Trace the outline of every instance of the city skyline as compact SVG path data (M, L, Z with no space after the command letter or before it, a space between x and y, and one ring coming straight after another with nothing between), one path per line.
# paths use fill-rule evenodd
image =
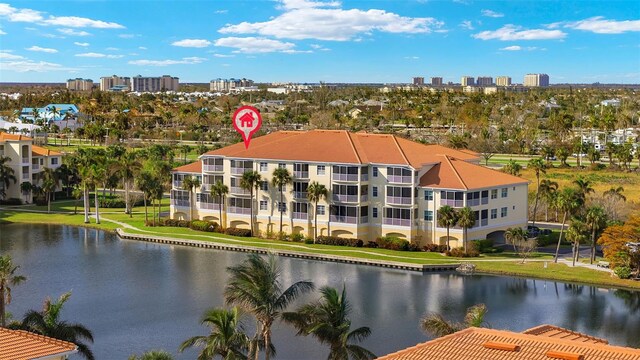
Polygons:
M239 2L133 2L124 7L101 1L55 3L40 1L0 3L0 82L63 82L69 78L91 78L97 83L102 76L158 76L169 73L183 81L204 83L216 78L247 77L259 82L353 82L408 83L412 77L443 77L444 82L459 82L461 76L508 76L519 84L527 73L548 73L552 83L640 83L640 24L638 3L630 1L601 2L555 1L498 2L457 0L447 1L341 1L276 0Z

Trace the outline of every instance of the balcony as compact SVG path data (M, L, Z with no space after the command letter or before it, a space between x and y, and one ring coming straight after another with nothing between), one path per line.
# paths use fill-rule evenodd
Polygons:
M251 193L251 192L241 187L233 186L231 187L230 188L230 192L231 194L242 195L250 195Z
M222 172L223 170L223 165L210 165L204 164L203 166L203 170L207 172Z
M298 212L293 212L292 214L292 218L295 219L307 220L308 218L308 213Z
M480 204L480 199L478 198L476 199L467 199L467 206L479 206Z
M248 171L252 171L252 168L236 167L231 167L231 174L236 175L241 175Z
M368 181L369 178L368 173L362 173L361 176L361 181Z
M412 203L412 198L410 197L404 197L390 196L386 196L386 202L387 204L406 205L411 205Z
M220 210L220 204L216 203L202 202L198 202L197 204L198 208L208 210Z
M412 183L412 176L389 175L388 175L387 180L389 181L387 182L398 183L408 184Z
M294 171L293 174L294 178L301 179L308 179L309 177L309 172L307 171Z
M356 224L357 222L357 217L344 216L334 215L330 215L330 221L340 223Z
M442 199L441 198L440 205L448 205L452 207L463 207L464 205L464 201L462 200L443 199Z
M295 191L292 193L294 194L294 198L299 199L307 199L308 193L309 192Z
M29 165L31 164L31 160L28 157L26 158L23 157L21 160L21 164L24 165Z
M357 195L335 194L335 192L332 196L333 201L342 202L353 203L357 203L358 201L358 195Z
M33 163L31 166L33 171L38 170L40 169L40 165L37 163Z
M358 182L359 175L357 174L349 174L333 173L331 178L335 181L339 181Z
M173 199L171 199L171 205L183 207L190 207L190 203L189 200Z
M23 173L22 176L22 180L30 180L30 174L28 173Z
M411 220L409 219L388 218L387 218L383 218L383 224L387 225L400 226L407 227L411 226Z
M364 194L360 196L360 202L367 202L368 200L368 194Z
M179 189L182 189L183 183L184 182L179 180L175 180L172 182L173 188Z
M227 209L227 212L230 213L237 214L250 215L251 213L251 208L246 208L233 206L229 206Z
M361 216L360 219L360 223L363 224L368 223L368 216Z

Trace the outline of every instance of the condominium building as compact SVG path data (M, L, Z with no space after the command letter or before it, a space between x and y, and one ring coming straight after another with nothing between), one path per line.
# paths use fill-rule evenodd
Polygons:
M415 85L420 86L424 85L424 77L413 77L412 80L412 84Z
M431 77L431 85L434 86L442 86L443 84L443 78L441 77Z
M93 86L93 80L89 79L77 78L73 79L69 79L67 80L67 84L66 86L68 90L77 91L88 91L92 90Z
M120 77L116 75L113 75L109 77L101 77L100 82L100 91L118 91L129 90L131 87L131 81L129 77Z
M499 86L510 86L511 84L511 77L507 76L498 76L496 79L496 85Z
M479 76L478 78L477 76L476 85L479 86L491 86L493 83L493 78L491 77L483 76Z
M526 74L524 78L524 86L529 87L545 87L549 86L549 76L546 74Z
M475 84L474 77L468 76L464 76L462 77L461 78L461 84L463 87L466 86L474 86Z
M160 77L143 77L140 75L131 78L131 91L138 92L154 92L173 91L177 91L179 86L179 77L172 77L169 75L164 75Z
M261 234L274 233L279 230L280 209L283 213L285 232L311 236L314 232L314 216L318 219L318 234L337 236L373 241L380 236L395 236L421 244L446 242L446 229L438 225L438 211L444 204L455 208L472 207L476 217L476 225L468 230L468 239L501 238L506 228L527 226L527 180L480 166L478 154L465 150L455 150L437 145L424 145L391 135L359 133L331 130L315 130L305 132L281 131L253 139L248 149L240 143L202 154L199 161L174 169L170 211L172 218L188 219L192 211L194 218L219 222L224 226L250 229L252 203L254 211L254 223ZM293 183L285 186L282 204L279 190L271 185L272 175L276 168L287 168L293 177ZM240 185L242 176L247 171L258 171L262 180L254 198ZM329 196L318 203L317 209L306 197L310 182L317 182L328 188ZM188 191L183 190L182 181L189 176L200 177L201 183L191 204ZM229 187L229 194L222 203L210 194L211 185L219 180ZM450 238L453 246L462 246L462 228L450 228ZM222 220L219 212L222 207Z
M242 88L248 88L254 86L254 81L249 79L244 78L240 79L231 78L229 79L224 79L219 78L210 81L210 91L215 92L231 92L237 89Z
M40 185L40 174L45 167L55 169L61 166L62 162L62 154L58 152L46 149L39 146L33 145L33 139L29 137L22 135L11 134L0 132L0 157L9 157L8 166L13 169L13 174L17 180L15 183L11 182L6 188L4 182L0 182L0 190L4 190L5 195L5 199L14 198L20 199L25 202L32 202L32 194L21 192L21 184L24 182L29 182L33 185Z

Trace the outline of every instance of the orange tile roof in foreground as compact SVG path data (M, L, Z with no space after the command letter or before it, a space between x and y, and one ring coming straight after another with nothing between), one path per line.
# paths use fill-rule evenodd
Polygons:
M172 170L176 172L187 173L202 173L202 161L197 161L192 163L191 163L178 167L177 167Z
M581 342L594 343L608 344L608 340L595 337L584 334L559 327L551 325L541 325L524 331L521 333L526 334L549 337Z
M378 360L497 360L501 359L518 360L550 360L554 359L577 360L640 360L640 350L597 343L538 335L509 332L511 331L477 328L473 327L439 338L378 358Z
M59 152L47 149L39 146L33 145L32 146L32 156L59 156L63 155Z
M75 344L24 331L12 330L0 328L0 360L22 360L46 358L57 356L69 355L77 352L77 348Z
M7 141L7 140L20 141L24 141L31 140L33 139L24 135L16 134L11 134L4 132L0 132L0 142Z

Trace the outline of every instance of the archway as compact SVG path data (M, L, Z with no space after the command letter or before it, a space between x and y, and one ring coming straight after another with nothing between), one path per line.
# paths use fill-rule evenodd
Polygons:
M506 244L506 241L504 236L505 232L504 230L498 230L487 234L486 239L489 240L493 240L494 245L502 245Z
M240 220L234 220L233 222L232 220L230 225L232 228L251 229L250 225L248 222Z
M343 237L353 237L353 233L349 231L345 230L333 230L331 234L332 236Z
M392 237L401 239L405 239L406 241L406 235L401 233L393 232L389 233L388 233L384 236L388 237Z

